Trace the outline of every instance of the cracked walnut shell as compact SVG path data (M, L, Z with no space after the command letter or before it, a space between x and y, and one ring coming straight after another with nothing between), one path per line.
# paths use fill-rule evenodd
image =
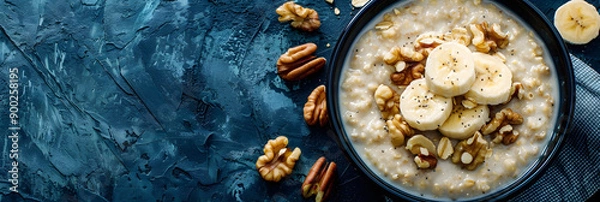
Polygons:
M453 154L451 159L453 163L461 165L468 170L475 170L478 166L484 162L487 155L490 151L488 148L488 142L484 139L478 130L472 137L457 143L454 149L455 150Z
M390 119L396 114L400 113L399 109L400 95L394 90L388 86L384 84L380 84L376 90L374 94L375 101L384 119Z
M308 125L316 125L317 123L321 126L325 126L328 122L327 106L326 99L325 85L320 85L312 91L312 93L308 96L307 101L304 106L303 113L304 111L304 119Z
M276 13L280 16L278 19L279 22L285 22L292 21L290 26L304 31L311 32L319 28L321 24L319 18L317 11L309 8L305 8L301 6L296 4L292 1L288 1L276 9Z
M325 157L320 157L313 165L309 171L302 185L301 191L304 198L307 198L315 195L315 201L325 201L333 188L333 183L335 180L336 169L337 167L335 162L326 163Z
M278 74L282 79L290 81L295 81L300 80L320 70L326 63L326 59L322 57L316 58L318 57L311 55L316 51L317 47L315 43L307 43L295 47L289 48L287 52L281 55L277 62L277 66Z
M265 145L263 150L265 154L259 157L256 163L256 167L262 178L268 181L277 182L287 175L291 174L296 162L299 158L301 151L299 148L296 148L292 151L287 147L288 143L288 138L284 136L280 136L273 140L269 140Z

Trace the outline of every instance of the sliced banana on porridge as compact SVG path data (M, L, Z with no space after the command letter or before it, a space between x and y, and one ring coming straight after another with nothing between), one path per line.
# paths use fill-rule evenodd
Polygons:
M442 96L451 97L463 94L469 90L475 79L475 73L473 56L471 51L465 46L456 42L446 42L432 50L427 59L425 69L425 75L428 87L435 93Z
M489 109L487 105L480 105L470 109L465 108L460 104L458 104L453 107L452 113L448 119L442 124L438 130L445 136L456 139L465 139L470 137L478 130L483 126L484 126L489 118Z
M554 24L563 38L567 41L573 44L586 44L598 36L600 28L600 15L594 6L582 0L572 0L559 7L556 11L554 18Z
M409 125L414 128L422 131L429 130L434 130L444 123L444 122L450 115L452 108L452 100L449 98L435 94L431 91L428 88L424 78L423 78L412 81L406 88L400 96L400 109L402 116Z
M512 83L512 73L508 67L498 58L488 54L478 53L472 53L475 65L476 76L475 81L468 92L464 95L467 99L475 102L481 105L488 105L486 104L495 105L500 104L506 101L510 94Z

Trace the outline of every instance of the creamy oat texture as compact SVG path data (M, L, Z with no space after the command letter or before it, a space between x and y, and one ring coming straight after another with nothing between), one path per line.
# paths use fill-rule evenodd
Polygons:
M385 20L393 23L381 23L385 16L381 15L362 32L362 36L357 39L347 59L343 72L340 90L340 105L343 122L356 150L365 161L386 180L402 189L425 197L458 199L475 197L484 194L493 192L515 180L535 162L548 143L556 117L554 102L556 95L557 79L544 47L528 28L522 26L518 20L490 3L470 0L441 0L437 1L413 1L407 4L401 4L387 10ZM514 130L519 132L520 136L514 144L493 143L490 135L484 136L493 152L488 155L484 163L472 171L464 169L449 160L439 159L436 169L418 169L413 161L414 155L402 147L393 147L384 121L372 95L381 83L391 87L399 94L403 92L403 87L395 85L390 81L390 74L396 71L396 67L386 64L383 58L394 46L413 47L415 39L421 34L429 32L445 33L457 27L466 27L484 22L500 24L505 32L509 32L509 44L498 51L513 74L513 82L521 82L524 88L518 93L521 98L513 98L509 104L490 106L490 116L504 108L509 107L524 117L523 124L514 126ZM415 134L425 134L437 146L443 136L437 131L416 131ZM472 44L468 46L472 52L478 52ZM454 147L459 140L451 139Z

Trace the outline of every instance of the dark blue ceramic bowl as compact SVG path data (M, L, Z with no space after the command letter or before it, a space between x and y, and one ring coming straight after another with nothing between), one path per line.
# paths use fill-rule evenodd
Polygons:
M503 0L494 2L495 4L517 16L539 36L547 48L555 68L559 82L559 96L557 101L558 107L558 117L554 125L554 129L549 144L530 169L526 171L521 177L504 187L474 198L466 199L474 201L502 200L515 195L529 186L544 173L546 168L557 154L565 137L568 133L574 110L575 96L575 84L571 61L564 42L551 22L536 8L530 2L522 0ZM407 200L430 200L407 192L394 185L387 182L380 176L370 169L354 148L348 134L343 125L338 101L343 67L347 56L355 40L370 21L389 7L404 2L395 0L373 0L362 8L343 31L330 59L329 75L327 95L329 114L341 147L349 159L369 178L392 195L389 196Z

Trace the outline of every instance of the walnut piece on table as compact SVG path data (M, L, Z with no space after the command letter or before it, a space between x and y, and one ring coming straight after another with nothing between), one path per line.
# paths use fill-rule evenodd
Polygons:
M335 162L331 162L327 163L325 157L320 157L313 165L309 171L302 185L301 192L304 198L308 198L315 195L315 201L319 202L324 201L328 198L329 194L333 188L333 184L335 180L337 167Z
M256 167L263 179L267 181L278 182L284 177L288 176L292 171L294 167L296 162L300 158L301 151L299 148L295 148L293 151L289 148L287 148L288 142L288 138L284 136L280 136L273 140L269 140L265 145L263 150L264 154L258 158L256 163Z
M281 55L277 62L277 66L278 74L282 79L290 81L295 81L303 79L316 72L320 70L325 64L327 60L323 57L317 57L312 54L317 50L317 45L313 43L307 43L294 47L288 49L287 52Z
M324 85L320 85L312 91L312 92L308 97L303 109L304 115L303 115L305 120L308 125L316 125L317 123L322 127L327 125L328 121L327 105L326 98L326 90Z
M285 22L292 21L291 24L292 27L305 31L310 32L317 30L321 25L317 11L309 8L305 8L301 6L296 4L292 1L288 1L276 9L276 13L281 17L278 18L279 22Z

